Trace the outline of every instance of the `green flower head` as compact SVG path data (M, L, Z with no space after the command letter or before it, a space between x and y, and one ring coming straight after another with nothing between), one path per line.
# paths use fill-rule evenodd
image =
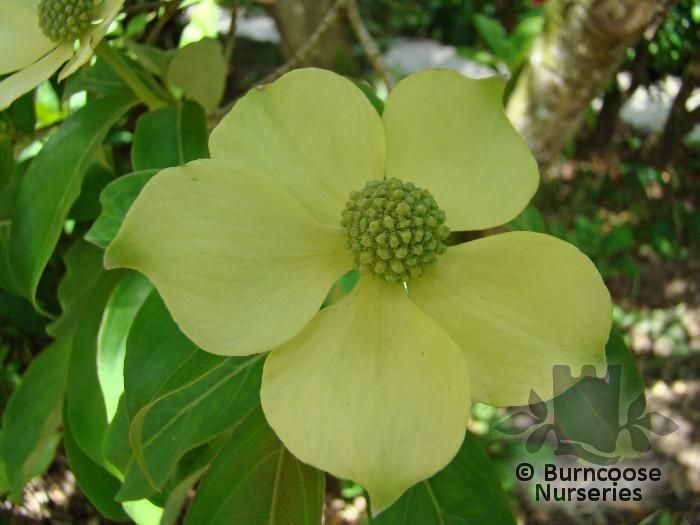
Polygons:
M212 133L209 144L212 158L161 171L145 186L105 256L106 266L134 268L152 280L184 333L206 351L224 355L244 355L267 351L260 398L268 421L290 451L303 461L366 486L375 512L387 507L413 484L434 474L452 459L463 440L472 399L497 406L526 404L530 391L551 392L552 365L602 365L611 318L611 299L594 265L574 247L551 236L526 232L504 233L445 248L447 231L484 230L513 219L530 200L538 184L537 166L526 145L507 120L502 107L502 79L471 80L447 69L419 73L402 80L390 94L381 117L353 83L328 71L303 68L243 97ZM354 291L334 304L319 310L334 281L354 267L363 273Z
M112 22L119 12L125 0L1 0L0 5L0 74L15 73L0 82L0 110L4 109L20 96L45 81L65 63L59 75L59 81L72 74L90 59L95 48L103 38ZM75 41L80 41L76 51Z

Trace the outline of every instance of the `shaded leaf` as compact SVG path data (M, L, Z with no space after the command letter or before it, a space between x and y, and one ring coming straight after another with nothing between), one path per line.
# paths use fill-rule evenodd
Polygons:
M67 78L63 91L63 98L66 99L76 93L83 91L97 95L120 95L129 96L131 92L128 86L124 83L119 75L105 61L98 57L92 67L81 68L79 71Z
M99 197L103 189L111 182L115 179L115 174L100 163L93 162L86 172L79 197L73 205L68 215L68 217L77 221L89 221L95 219L100 213Z
M467 434L460 450L449 465L429 479L416 485L403 494L399 500L372 520L373 525L418 525L433 524L456 525L511 525L515 524L506 496L501 487L492 462L483 449L477 438L470 434Z
M97 367L97 350L98 334L104 309L116 285L123 276L123 272L109 272L101 275L86 302L83 310L77 321L69 369L65 414L64 419L69 419L73 437L83 452L98 464L103 464L102 445L107 429L108 422L106 408L99 382Z
M234 515L237 522L249 525L317 525L321 522L324 498L324 473L300 462L286 450L267 423L259 407L247 417L213 462L201 483L186 519L186 525L229 525Z
M103 272L102 259L102 251L92 245L79 239L71 245L64 255L64 263L66 267L66 271L58 287L58 297L62 312L59 318L47 326L47 333L56 338L74 333L86 302L91 293L94 286Z
M133 455L129 442L128 430L129 422L126 412L125 398L122 394L117 410L109 425L105 438L103 448L103 455L107 463L105 467L123 482L115 497L117 501L131 501L150 497L156 493L156 489L152 486L138 466Z
M208 135L204 111L198 104L190 101L186 101L175 107L164 107L142 115L137 122L132 151L132 163L134 170L139 171L150 169L161 169L174 166L179 166L196 159L209 157L208 144Z
M263 360L263 355L224 358L205 353L192 344L179 330L157 293L153 291L137 315L128 338L125 376L127 411L130 417L130 443L140 467L157 488L162 488L183 454L223 433L247 415L258 403Z
M555 420L564 438L593 447L600 453L633 456L638 453L629 447L625 448L618 437L624 422L623 417L634 402L640 403L639 398L644 396L644 389L641 376L618 328L613 325L606 347L606 358L608 366L607 380L591 376L584 377L563 393L554 399ZM561 378L554 382L562 383Z
M119 487L119 481L81 450L72 433L69 419L64 417L64 442L69 465L85 495L101 514L110 519L118 521L127 521L128 517L121 505L113 499Z
M34 476L41 473L51 461L56 447L60 439L59 429L60 427L70 354L70 341L58 340L42 351L31 363L24 375L20 384L15 390L9 400L3 415L3 431L0 450L13 497L19 500L24 485Z
M69 211L79 194L85 172L109 130L134 102L132 96L114 95L92 102L64 121L32 162L22 182L12 218L9 247L9 258L13 276L21 292L36 306L35 295L39 280L57 242Z

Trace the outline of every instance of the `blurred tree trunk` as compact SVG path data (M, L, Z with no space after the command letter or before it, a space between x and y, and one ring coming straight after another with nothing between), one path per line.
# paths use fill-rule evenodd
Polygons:
M671 4L671 0L549 0L546 23L542 34L535 43L527 64L518 79L508 103L508 113L514 124L524 136L540 163L547 164L556 158L578 130L593 99L600 94L623 62L627 48L634 45L646 29L655 25Z
M268 10L270 14L274 19L281 36L282 44L282 51L286 60L293 56L298 49L303 46L324 20L334 4L336 0L277 0L269 5ZM305 59L301 65L322 67L346 73L354 72L355 63L351 50L351 41L341 8L335 21L328 26L326 31Z

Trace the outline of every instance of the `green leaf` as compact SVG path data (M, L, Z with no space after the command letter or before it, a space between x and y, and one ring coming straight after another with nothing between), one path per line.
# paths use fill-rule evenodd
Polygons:
M473 20L476 28L479 34L493 52L504 61L509 63L515 57L515 50L502 24L496 19L480 14L475 14Z
M137 172L123 176L110 183L103 191L100 196L100 200L102 208L101 212L91 227L85 235L86 240L102 248L106 248L114 237L119 229L129 208L150 178L157 173L157 169Z
M229 441L235 429L222 435L202 446L187 453L179 463L176 470L166 486L167 496L164 503L161 525L174 525L182 513L183 506L188 503L187 498L189 489L193 488L207 470L216 456Z
M104 166L94 161L86 172L81 189L80 195L69 211L68 218L78 221L90 221L96 218L100 212L99 198L102 191L107 185L115 179L115 174Z
M644 383L635 361L634 357L626 344L620 328L615 325L613 325L606 347L606 358L608 366L617 365L621 366L621 380L620 399L622 407L628 407L637 400L640 396L645 396Z
M10 267L9 254L9 241L11 229L11 218L16 205L16 197L20 187L22 179L29 163L15 164L14 159L14 149L11 137L8 133L0 133L0 266L0 287L15 295L21 295L21 292L15 281Z
M352 79L350 79L365 95L378 113L380 116L383 113L385 104L377 95L372 87L363 81L359 81Z
M46 323L47 319L36 312L30 303L25 299L16 295L13 295L0 290L0 326L9 324L15 326L19 331L24 333L23 337L31 335L41 339L45 338Z
M150 282L143 276L135 272L129 272L119 283L114 290L105 308L98 336L97 355L97 368L98 378L106 408L108 421L112 420L117 410L117 406L124 389L123 372L127 336L132 323L139 309L152 289Z
M136 56L138 62L147 70L151 73L164 80L166 78L168 67L173 56L176 51L172 50L165 51L155 47L134 42L130 40L125 40L126 48Z
M69 369L69 377L66 401L65 418L70 421L73 436L83 451L97 464L103 464L102 445L108 424L106 408L99 381L97 367L97 352L98 334L104 309L116 285L123 276L123 272L106 272L100 277L91 293L85 302L83 310L77 321Z
M117 501L131 501L150 497L156 493L156 489L151 485L137 464L130 446L128 432L129 422L126 412L125 398L123 394L119 402L117 411L110 424L103 445L103 455L107 463L106 468L121 480L122 484L116 496Z
M60 439L59 433L70 351L69 341L58 340L44 350L33 360L24 375L22 381L10 398L3 416L3 431L0 450L13 497L19 500L24 485L34 476L41 473L53 459L55 449Z
M193 160L208 157L208 135L205 115L201 107L193 102L187 101L176 107L164 107L142 115L137 122L132 151L132 163L134 170L161 169L174 166L179 166Z
M128 517L121 505L114 500L114 496L119 488L119 481L93 460L82 450L73 435L69 419L64 416L64 443L69 465L79 485L89 500L98 510L101 514L110 519L118 521L127 521Z
M257 405L262 371L263 355L224 358L202 352L182 334L168 312L159 296L154 291L145 302L134 321L127 342L125 377L127 412L130 417L130 443L139 465L155 487L162 488L181 457L188 451L212 439L230 429Z
M206 470L206 466L193 472L188 476L181 480L171 491L167 499L164 507L160 525L175 525L178 521L187 498L189 491L193 489L196 484L200 479Z
M201 351L181 333L157 292L153 290L141 307L132 325L127 341L127 352L125 358L125 390L126 412L131 420L138 411L152 401L195 382L202 376L221 366L227 358Z
M116 416L111 421L104 443L104 456L108 462L107 468L122 480L122 486L116 496L117 501L125 502L155 496L156 490L149 482L138 466L128 441L128 427L129 423L126 412L124 395L121 397ZM227 442L230 435L230 431L201 446L186 453L178 463L172 475L162 490L164 509L163 521L178 518L187 491L184 486L191 487L201 476L223 445Z
M220 43L216 39L205 38L177 50L169 65L167 75L167 83L175 85L182 89L186 97L199 103L208 113L216 109L224 94L227 72L227 66Z
M10 219L15 205L16 195L19 189L24 171L21 166L15 165L14 158L14 149L11 136L7 133L0 132L0 221L5 221Z
M7 477L6 470L0 454L0 496L4 496L10 489L10 485L9 481ZM2 441L2 431L0 431L0 444ZM170 524L175 524L172 520L167 523Z
M429 524L452 525L479 525L485 523L492 525L514 525L515 521L491 460L484 451L477 438L468 433L458 453L449 465L429 479L416 485L403 494L399 500L372 520L373 525L418 525Z
M131 501L122 503L124 509L131 519L138 525L158 525L161 521L163 509L144 499L138 501Z
M213 462L201 483L185 521L185 525L228 525L236 516L236 522L248 525L317 525L321 523L324 498L324 476L322 472L300 462L282 444L267 423L261 409L257 409L246 418Z
M578 378L579 371L570 371L572 386L554 399L555 420L562 433L562 437L576 443L583 443L596 453L585 457L588 461L606 464L613 462L617 456L629 457L638 455L641 451L636 451L629 443L619 440L621 427L630 406L640 399L644 399L644 386L633 357L626 345L619 329L613 325L606 347L606 359L608 367L608 378L599 378L594 376ZM565 378L555 376L555 382L561 388L567 386Z
M35 295L40 277L55 247L69 211L79 194L85 172L109 130L134 102L132 97L114 95L94 101L80 110L62 124L33 161L24 178L17 197L17 203L13 215L10 235L9 258L14 278L23 295L37 307Z
M538 209L531 203L529 203L518 216L504 226L507 229L511 231L529 231L543 233L547 233L547 228L543 218Z
M15 280L10 266L9 253L9 241L10 237L11 223L9 222L0 222L0 287L10 293L17 295L21 295L21 291Z
M67 250L64 256L64 263L66 267L66 271L58 287L58 297L62 312L60 317L47 327L47 333L55 338L71 335L75 332L80 317L84 309L87 300L100 276L104 271L102 264L102 251L90 244L79 239Z
M35 103L35 94L33 89L14 101L6 111L17 129L26 135L33 137L35 133L36 124Z
M95 63L92 67L81 68L78 72L72 75L66 80L63 92L63 99L65 100L74 94L83 91L97 95L119 95L128 96L131 92L129 88L111 66L98 57Z

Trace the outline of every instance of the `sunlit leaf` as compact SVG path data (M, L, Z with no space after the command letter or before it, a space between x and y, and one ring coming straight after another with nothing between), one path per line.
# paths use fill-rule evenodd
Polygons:
M105 188L100 197L102 211L91 227L85 235L86 240L102 248L106 248L114 237L122 223L126 213L148 180L157 173L157 169L137 172L123 176L115 180Z
M123 374L127 335L132 323L140 307L152 289L152 285L140 274L133 272L124 276L114 290L105 307L101 325L99 330L97 356L97 373L107 412L107 417L110 421L116 412L119 399L124 389Z
M227 71L227 67L220 44L217 40L206 38L195 42L191 43L177 50L168 67L167 78L168 83L176 85L183 90L186 97L197 102L208 112L216 109L224 94Z

